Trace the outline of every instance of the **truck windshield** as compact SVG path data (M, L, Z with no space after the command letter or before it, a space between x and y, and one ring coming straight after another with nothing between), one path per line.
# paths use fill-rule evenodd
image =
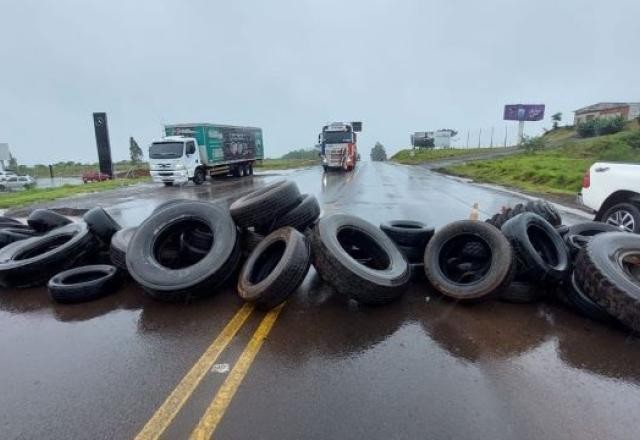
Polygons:
M336 131L332 132L328 131L324 131L323 136L324 142L329 144L336 143L348 143L352 142L352 133L350 132Z
M154 143L150 146L149 151L149 157L152 159L156 159L177 158L182 157L183 153L183 142L163 142L161 143Z

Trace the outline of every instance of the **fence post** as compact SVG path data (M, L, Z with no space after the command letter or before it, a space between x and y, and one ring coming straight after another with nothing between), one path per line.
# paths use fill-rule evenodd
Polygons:
M51 164L47 167L49 167L50 178L52 179L54 178L53 167Z

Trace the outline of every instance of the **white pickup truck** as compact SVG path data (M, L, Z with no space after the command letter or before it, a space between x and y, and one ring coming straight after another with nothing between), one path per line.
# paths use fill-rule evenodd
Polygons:
M586 172L583 178L582 188L578 199L581 203L595 213L595 220L614 225L625 231L640 233L640 164L617 163L611 162L596 162Z

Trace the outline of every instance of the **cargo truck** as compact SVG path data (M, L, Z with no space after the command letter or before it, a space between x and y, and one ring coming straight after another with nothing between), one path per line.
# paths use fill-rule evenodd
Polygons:
M358 156L357 149L357 132L360 132L362 128L362 122L334 122L323 127L321 132L318 137L318 142L317 147L320 151L319 154L322 160L322 164L325 171L332 169L340 169L346 171L352 171L356 165Z
M263 159L263 143L262 132L260 128L201 123L192 124L174 124L165 126L165 136L152 142L149 148L149 157L150 173L154 182L160 182L168 186L185 183L191 180L198 186L205 181L207 176L232 174L237 177L252 175L254 165Z

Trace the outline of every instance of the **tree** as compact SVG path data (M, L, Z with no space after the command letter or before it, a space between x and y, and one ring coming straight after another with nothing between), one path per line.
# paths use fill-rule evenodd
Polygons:
M283 155L280 159L287 160L292 160L296 159L301 160L318 160L318 150L314 149L306 149L302 148L300 149L291 151Z
M142 161L143 157L143 152L133 137L130 137L130 149L129 147L130 152L131 162L136 163L138 163Z
M10 152L9 157L8 168L11 170L16 170L18 169L18 165L17 160Z
M562 119L562 114L561 112L557 112L551 116L551 118L553 122L553 128L554 130L558 128L560 123Z
M458 133L458 131L451 129L442 129L438 131L445 131L450 133L450 137L455 137Z
M542 137L535 137L531 138L525 136L525 139L523 140L522 147L526 153L530 154L534 154L538 151L544 149L546 145L546 140Z
M380 142L376 142L375 146L372 148L371 152L371 156L370 156L372 161L386 161L387 157L386 152L384 147Z

